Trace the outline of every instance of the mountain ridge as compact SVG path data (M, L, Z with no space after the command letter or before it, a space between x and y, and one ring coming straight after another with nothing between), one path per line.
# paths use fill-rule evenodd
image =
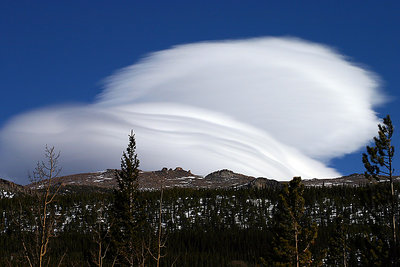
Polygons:
M199 175L194 174L189 170L185 170L180 167L173 169L164 168L160 170L152 171L140 171L138 180L139 184L139 190L158 190L162 188L172 188L176 187L183 188L208 189L229 188L236 188L245 187L250 188L281 187L285 182L278 181L270 178L249 176L224 169L215 171L203 177ZM72 187L77 186L91 187L95 189L114 189L117 185L117 181L115 177L117 169L108 169L104 171L74 174L54 178L53 183L57 185L61 184ZM350 175L334 178L322 178L304 179L303 182L306 187L337 186L343 185L350 186L356 186L365 185L374 182L365 178L364 174L359 174L355 173ZM38 183L33 183L23 186L4 179L0 179L0 192L8 192L8 195L20 192L25 192L39 188ZM388 178L380 175L381 181L385 181ZM399 180L400 176L395 176L395 180Z

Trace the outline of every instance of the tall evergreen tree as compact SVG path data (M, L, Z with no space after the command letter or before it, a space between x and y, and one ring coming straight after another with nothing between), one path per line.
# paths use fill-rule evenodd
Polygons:
M114 206L113 204L114 216L113 239L118 256L121 263L128 266L140 265L143 261L143 231L146 220L143 204L139 202L138 193L139 160L136 153L136 146L135 137L132 130L129 139L129 144L121 159L121 170L116 172L116 177L118 184L118 188L114 192Z
M392 263L394 266L398 266L397 248L398 244L396 229L396 220L397 202L395 196L393 174L394 170L392 165L394 154L394 147L392 144L392 137L394 132L394 128L390 117L388 114L383 120L383 125L379 124L378 137L374 137L375 146L366 146L367 153L363 153L362 160L366 169L365 176L370 179L380 180L379 175L383 174L388 176L390 189L391 199L390 203L391 207L391 217L392 239L391 251L392 257Z
M273 244L273 257L275 262L271 263L275 266L310 266L312 262L312 256L310 250L311 245L313 244L317 236L317 226L315 223L311 223L310 219L305 215L304 200L303 194L304 190L304 186L301 181L301 177L294 177L289 183L285 185L281 194L280 195L280 199L274 213L272 227L274 233Z
M335 218L334 229L328 243L329 249L326 264L328 266L341 266L345 267L349 266L349 259L350 249L348 237L348 224L343 216L339 215L339 216Z

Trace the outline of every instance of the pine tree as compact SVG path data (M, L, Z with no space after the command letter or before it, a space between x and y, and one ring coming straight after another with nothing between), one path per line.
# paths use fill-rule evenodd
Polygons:
M328 247L329 245L329 252L327 257L326 266L341 266L346 267L350 265L348 264L350 251L348 236L348 223L344 220L343 216L339 215L335 220L335 225L334 223L335 228L332 232L332 234L329 240Z
M294 177L289 183L285 185L281 194L280 193L280 198L275 210L272 222L272 229L274 234L273 243L273 257L275 262L271 263L275 266L310 266L312 262L312 257L310 249L317 236L317 226L315 223L311 223L310 219L305 215L304 200L303 196L304 188L300 177Z
M113 210L114 220L113 239L116 251L120 262L125 265L129 266L140 265L143 261L143 241L144 235L143 230L146 222L146 218L143 205L139 200L138 182L139 170L139 160L136 153L136 144L133 132L129 136L129 144L121 159L121 170L116 172L116 177L118 184L118 188L114 192L114 201Z
M383 174L388 176L390 189L391 199L390 203L391 207L391 215L392 241L391 249L392 259L392 264L398 267L397 246L398 243L396 233L396 220L397 202L395 196L393 174L394 170L392 166L394 154L394 146L392 146L392 138L394 131L393 125L389 115L387 115L383 120L383 125L379 124L378 137L374 137L375 146L366 146L367 153L363 153L362 161L366 169L365 176L370 179L380 180L379 175Z

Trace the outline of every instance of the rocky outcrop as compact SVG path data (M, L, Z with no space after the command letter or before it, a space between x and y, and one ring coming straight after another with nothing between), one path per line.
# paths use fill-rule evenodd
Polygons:
M249 183L249 187L254 188L260 189L269 188L281 188L283 184L275 180L260 177L255 179Z
M204 179L207 182L211 185L212 185L211 188L218 187L226 188L227 187L237 187L246 186L252 181L256 178L249 176L248 176L241 174L236 173L232 171L225 169L217 171L216 171L207 175Z

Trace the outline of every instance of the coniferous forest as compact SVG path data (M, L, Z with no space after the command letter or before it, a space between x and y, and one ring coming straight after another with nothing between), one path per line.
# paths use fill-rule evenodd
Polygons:
M277 189L241 189L219 190L171 189L163 191L162 216L163 233L162 238L165 242L162 252L161 266L236 266L262 266L263 262L268 266L275 266L275 260L280 260L279 250L291 250L277 241L276 235L284 235L284 230L276 231L275 216L283 217L284 208L279 204L281 191ZM315 222L317 226L317 235L310 245L310 261L301 265L354 266L381 266L390 263L390 242L391 232L387 199L390 195L384 183L360 187L334 187L304 188L304 218L309 219L308 225L303 223L303 229L310 228ZM113 192L107 191L101 192L92 188L64 188L49 211L55 218L55 232L49 243L48 250L49 266L56 266L63 256L61 266L98 266L99 243L105 253L103 266L112 266L114 257L111 232L108 231L112 223L110 214L113 200ZM0 200L0 228L1 266L29 266L24 256L28 253L35 253L35 222L34 213L37 203L32 195L22 195L12 198L4 198ZM155 266L155 261L147 251L156 252L160 201L160 191L140 192L138 196L140 202L144 204L146 216L146 226L143 234L145 243L145 266ZM290 225L291 218L287 218L282 224ZM28 252L23 249L26 245Z
M379 138L375 138L375 147L367 147L368 154L363 154L363 162L371 179L377 182L357 186L305 187L300 177L294 177L291 181L278 186L258 189L245 187L224 189L189 189L175 188L147 191L138 191L139 160L136 154L136 145L133 132L129 137L129 144L121 159L121 168L115 174L118 185L114 190L102 189L91 186L64 186L52 182L59 173L58 156L53 147L46 147L46 161L38 163L32 177L37 187L29 192L21 192L11 197L0 198L0 266L385 266L397 266L400 253L398 243L398 201L399 183L395 183L391 161L395 150L390 142L393 131L389 115L379 127ZM388 179L382 181L379 175L381 171L379 166L388 169Z

